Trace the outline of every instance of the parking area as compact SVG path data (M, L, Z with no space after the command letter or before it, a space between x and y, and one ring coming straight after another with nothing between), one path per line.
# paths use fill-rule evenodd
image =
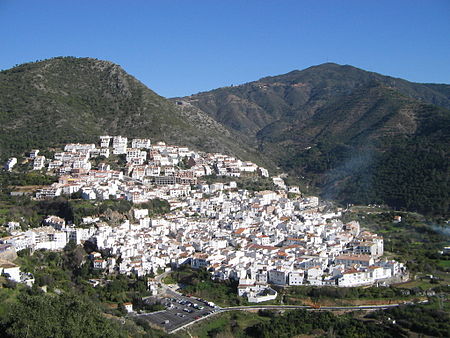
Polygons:
M205 301L191 297L177 296L178 297L166 298L162 298L162 303L166 306L166 310L160 311L152 313L136 315L164 328L168 333L189 323L213 313L214 312L219 310L219 308L213 304L205 302Z

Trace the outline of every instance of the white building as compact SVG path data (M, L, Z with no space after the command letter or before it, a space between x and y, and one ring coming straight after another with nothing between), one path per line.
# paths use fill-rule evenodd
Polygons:
M5 167L5 170L10 171L11 171L13 167L17 164L17 158L13 157L11 158L9 158L4 167Z
M7 261L0 261L0 275L4 274L9 276L8 278L16 282L21 282L21 276L20 267L17 265Z
M301 285L303 284L304 276L304 272L302 271L290 271L288 275L288 285L291 286L297 285Z
M37 156L34 158L33 165L33 170L40 170L44 168L45 164L45 156Z
M122 154L126 154L127 150L127 146L128 140L126 137L119 136L115 136L113 139L113 154L117 155Z
M26 232L27 236L31 237L31 241L34 245L35 250L41 249L54 250L61 250L66 246L67 242L67 236L65 232L56 230L52 227L41 227L39 228L32 229Z
M128 302L123 304L126 311L129 313L133 312L133 306L131 302Z
M151 143L150 139L133 139L131 145L132 148L145 149L150 149L151 147Z
M287 281L287 277L288 275L287 271L275 269L268 271L268 279L269 283L275 284L278 285L286 285Z
M143 151L138 148L127 148L126 153L126 161L129 162L136 160L137 164L141 165L146 160L147 156L147 152L145 151Z
M29 154L29 158L32 159L34 159L37 155L38 157L38 153L41 151L38 149L33 149L35 150L31 150Z
M112 137L110 136L100 136L100 147L103 148L108 148L110 146L111 140Z
M360 254L361 255L340 255L335 258L335 265L342 264L346 267L350 267L356 264L362 265L365 266L370 266L374 264L374 260L373 256Z

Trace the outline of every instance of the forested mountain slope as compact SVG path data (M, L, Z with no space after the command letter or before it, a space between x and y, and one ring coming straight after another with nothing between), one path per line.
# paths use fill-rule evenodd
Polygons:
M180 107L155 93L126 72L119 66L110 62L89 58L61 57L22 65L0 72L0 155L2 159L31 149L52 146L69 142L97 142L99 135L107 134L134 137L149 137L156 141L161 140L179 145L187 145L200 150L228 152L249 159L257 158L254 151L237 140L234 134L203 112L193 107Z
M296 175L305 176L308 182L321 187L324 196L345 202L362 203L387 203L395 207L435 214L448 214L450 127L450 86L442 84L419 84L366 71L350 66L343 66L328 63L303 70L266 78L238 86L222 88L186 97L181 99L198 107L223 124L248 137L259 150L286 170Z

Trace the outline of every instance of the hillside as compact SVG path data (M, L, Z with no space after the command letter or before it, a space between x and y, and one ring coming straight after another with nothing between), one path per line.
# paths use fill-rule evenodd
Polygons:
M450 146L450 86L443 84L418 84L366 71L353 67L329 63L237 86L223 88L170 101L158 95L113 63L89 58L62 57L23 65L0 72L0 158L17 155L33 148L49 147L70 142L96 142L99 135L106 134L144 137L192 147L200 150L226 152L264 165L272 169L277 165L294 176L301 177L300 184L321 187L323 196L347 203L387 203L393 207L440 215L448 215L450 166L448 161Z
M181 107L156 94L117 65L110 62L87 58L62 57L33 63L28 63L0 72L0 123L2 127L0 135L0 159L32 149L53 146L69 142L97 142L99 135L107 134L116 135L120 134L130 137L149 137L155 140L162 140L174 144L187 145L200 150L232 153L246 159L259 161L255 151L237 141L234 134L203 112L188 105Z
M449 179L450 121L450 86L442 84L419 84L366 71L353 67L328 63L303 70L266 78L238 86L222 88L186 97L182 99L204 111L221 123L249 138L254 146L292 175L305 176L304 182L322 187L323 196L349 203L387 203L393 207L419 211L434 214L448 214Z

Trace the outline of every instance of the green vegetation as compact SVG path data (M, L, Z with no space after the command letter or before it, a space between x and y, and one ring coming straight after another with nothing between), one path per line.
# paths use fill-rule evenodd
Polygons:
M378 311L368 315L367 317L376 319L379 321L386 322L390 320L395 320L397 325L413 332L436 337L450 337L450 317L449 313L424 306L400 306L402 307L393 308L383 311Z
M304 310L287 311L281 314L275 311L261 310L257 313L239 312L229 312L215 316L189 329L191 335L203 337L290 337L302 335L328 337L409 337L411 333L439 337L448 337L450 333L450 325L448 313L425 306L403 306L369 313L356 312L340 315L336 315L331 312L312 312Z
M353 161L356 167L341 167L337 170L332 171L324 185L334 185L338 184L338 188L326 188L331 197L336 197L343 202L367 204L372 203L384 203L396 209L415 211L430 216L446 216L449 211L449 201L447 197L450 191L448 176L450 168L448 159L450 144L445 141L450 127L450 114L443 110L421 105L417 114L420 118L421 124L412 136L398 135L394 137L385 137L383 143L376 149L369 150L369 154L361 155L359 164L355 159L355 155L344 157L344 164ZM339 180L349 173L352 174L346 180L344 189L339 191Z
M377 136L384 141L355 140L349 136L354 132L359 139L366 131L329 131L337 133L332 136L324 134L315 139L315 145L309 150L299 149L295 144L282 159L283 166L293 172L304 172L311 183L320 186L324 197L346 203L371 204L369 203L386 204L395 209L420 212L429 216L446 216L449 211L449 202L447 197L450 191L448 175L450 169L448 160L450 145L447 140L450 127L450 113L442 109L421 104L413 104L404 98L390 98L394 109L403 109L400 102L414 110L420 125L412 135L392 132L395 136L381 134ZM344 118L350 109L346 106L339 108L339 115L333 115L333 119ZM329 108L336 114L337 107ZM390 108L386 107L382 109L388 112ZM321 125L327 118L323 121L315 122ZM370 130L370 134L378 132ZM381 109L380 105L375 109Z
M348 288L304 286L294 286L288 288L279 290L280 295L283 299L284 304L313 305L324 305L329 306L336 305L343 306L365 304L370 304L370 302L387 304L403 302L407 300L412 300L420 298L424 294L419 290L411 290L400 287L356 287Z
M1 331L5 333L7 337L108 337L126 337L127 333L115 322L105 317L92 302L85 298L78 295L69 294L53 295L41 293L31 293L23 292L18 296L16 301L9 310L1 324Z
M15 220L17 221L23 217L29 219L33 219L33 211L24 206L26 204L32 203L27 194L31 193L36 186L48 185L56 181L56 177L36 172L11 173L11 172L0 171L0 224L3 224L9 221ZM11 191L18 191L26 196L11 196Z
M149 213L149 216L160 215L164 214L170 211L170 207L169 203L165 200L160 199L156 198L157 199L154 199L144 203L138 204L138 207L144 209L148 209Z
M330 312L310 312L303 310L288 311L282 314L273 311L261 310L258 313L238 312L227 313L221 314L210 319L205 322L190 329L191 333L200 337L293 337L298 335L340 337L407 337L407 331L388 322L389 321L381 322L372 319L361 318L363 315L359 313L354 313L337 316Z
M166 283L178 283L182 286L181 291L185 294L193 295L213 302L221 306L231 306L247 304L246 300L237 295L237 284L228 280L223 282L215 281L211 279L211 274L204 269L193 269L187 266L182 266L177 270L173 271L165 280Z
M57 177L48 175L38 172L25 172L21 173L1 171L0 174L0 186L2 189L6 189L10 188L14 186L38 186L49 185L57 181Z
M348 314L336 316L330 312L309 312L305 310L288 311L282 315L274 315L270 321L259 323L246 329L246 334L251 337L290 337L302 334L323 335L327 335L339 337L379 337L406 336L404 331L393 325L384 325L382 326L377 323L370 321L356 320L353 314Z
M0 72L0 123L2 130L0 137L0 162L11 156L17 156L34 148L45 148L58 146L71 142L92 143L98 141L98 136L105 134L117 135L121 134L128 137L147 137L173 144L189 146L200 150L233 153L249 159L258 158L255 151L244 143L238 141L228 130L201 111L178 106L153 92L117 65L110 62L89 58L60 57L47 60L25 64Z
M212 337L241 337L245 336L245 330L249 327L261 322L266 322L270 320L270 317L265 314L265 310L258 313L234 311L232 312L227 312L216 315L205 320L196 325L192 326L189 330L190 334L201 338Z
M294 177L303 177L301 187L320 187L325 198L337 200L346 203L384 203L394 208L419 212L432 216L449 216L449 184L450 114L449 85L431 85L412 83L399 79L395 79L348 66L327 63L314 67L237 86L217 89L209 92L193 95L185 99L209 114L257 146L258 150Z
M110 154L111 155L107 158L103 156L99 156L94 158L90 158L89 160L91 163L93 168L98 168L101 163L103 164L110 165L111 170L116 170L121 171L125 170L126 162L126 155L122 154L118 155Z
M103 273L98 270L93 269L91 262L87 258L87 254L86 250L91 251L87 245L86 249L71 242L65 248L63 252L54 252L43 250L35 251L32 255L27 251L20 251L18 261L23 271L32 273L36 279L35 286L46 286L48 291L57 290L62 290L69 292L74 289L92 299L103 302L121 303L144 297L149 295L145 278L130 278L124 275L110 276L107 283L93 287L88 282L89 279L102 279ZM104 253L104 257L107 258L107 253Z
M114 221L118 218L123 219L124 215L128 215L133 205L131 202L123 199L114 199L98 201L78 199L76 194L71 198L64 196L60 196L53 199L38 201L33 200L27 196L18 196L14 197L7 194L3 194L0 203L0 221L20 221L24 224L34 226L39 226L44 218L49 215L55 215L65 219L66 221L79 225L83 217L92 216L99 216L109 221ZM136 207L149 209L149 216L161 215L168 212L171 208L166 200L155 199L139 205ZM119 213L114 216L114 212Z
M35 285L31 288L7 281L3 278L0 282L0 331L8 337L19 337L30 336L37 337L62 336L92 337L118 336L122 337L165 336L162 332L153 329L141 322L136 323L132 320L123 319L120 325L119 320L124 314L118 306L124 302L133 302L136 311L155 311L162 308L160 304L148 304L141 299L149 295L146 278L129 277L122 275L105 276L102 272L93 269L91 262L87 259L88 247L85 249L70 242L62 252L52 252L44 250L39 250L30 255L28 251L19 252L19 257L17 261L23 271L32 273L35 278ZM101 283L94 288L89 282L94 279ZM45 287L46 293L41 290ZM108 253L104 253L105 259Z
M251 191L275 190L279 189L274 185L272 180L271 178L257 177L252 177L248 178L242 178L236 182L239 189L245 189Z
M227 183L232 182L236 182L238 189L245 189L251 191L276 190L278 189L273 183L272 179L270 178L256 176L242 177L227 177L219 176L215 175L206 176L202 177L206 182L208 184L212 184L218 182Z
M378 211L374 208L372 212L360 211L354 208L354 212L349 212L344 215L343 221L358 220L363 228L367 228L384 237L384 246L386 253L390 255L395 259L406 263L409 270L413 273L430 273L434 274L438 273L444 277L448 271L446 265L440 262L449 260L447 256L440 254L444 246L448 246L450 242L450 238L444 233L448 227L442 226L427 222L423 216L414 213L387 211ZM394 223L394 216L401 216L403 220L399 223Z
M275 164L295 177L302 177L299 184L304 191L321 188L322 196L345 203L383 203L398 209L421 212L430 216L447 217L449 212L449 158L450 101L446 95L449 86L416 84L371 73L348 66L327 64L238 86L219 89L185 98L193 105L185 104L178 106L160 97L123 71L120 67L109 62L86 58L81 59L66 57L25 64L0 73L0 124L4 127L0 139L0 161L12 155L17 156L33 148L43 148L71 142L96 142L100 133L121 134L131 137L146 137L205 150L229 153L275 168ZM251 189L265 189L271 186L243 182Z
M77 200L68 200L64 205L58 216L63 217L76 224L79 224L82 218L88 216L99 216L104 215L109 212L117 212L120 214L128 214L133 206L133 204L129 201L121 199L117 200L112 199L101 201ZM171 209L167 201L159 199L155 199L148 202L137 205L135 207L149 210L149 215L151 216L160 215L166 213Z

